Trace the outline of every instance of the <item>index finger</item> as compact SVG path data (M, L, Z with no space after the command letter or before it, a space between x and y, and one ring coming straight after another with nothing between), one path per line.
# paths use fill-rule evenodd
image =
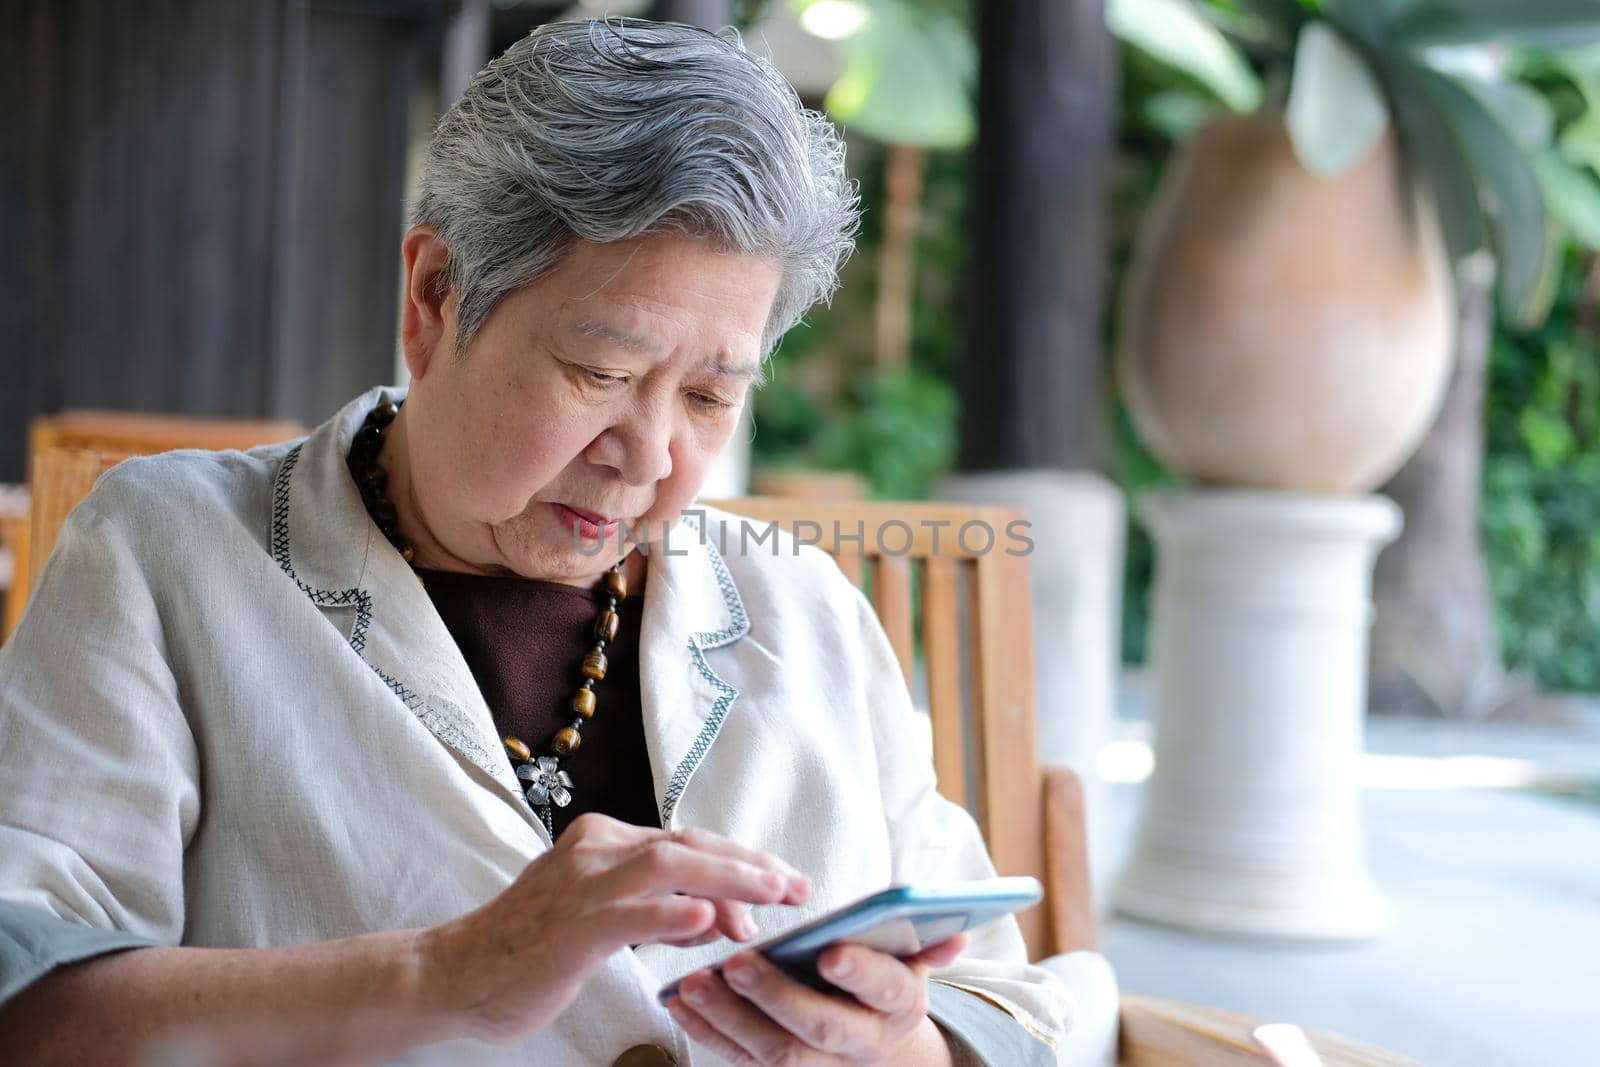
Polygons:
M663 837L623 858L608 870L598 875L595 890L601 899L621 899L679 893L711 900L728 899L757 904L773 904L783 900L788 889L788 880L780 873L738 858L705 851Z
M729 838L695 827L666 831L669 839L698 850L738 860L777 873L787 881L785 894L781 902L787 904L802 904L810 893L810 881L806 875L771 853L745 846Z

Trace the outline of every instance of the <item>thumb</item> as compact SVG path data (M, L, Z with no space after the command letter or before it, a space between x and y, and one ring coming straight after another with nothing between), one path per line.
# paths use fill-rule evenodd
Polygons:
M967 934L961 933L925 948L910 961L928 968L942 967L954 962L967 947L970 942Z

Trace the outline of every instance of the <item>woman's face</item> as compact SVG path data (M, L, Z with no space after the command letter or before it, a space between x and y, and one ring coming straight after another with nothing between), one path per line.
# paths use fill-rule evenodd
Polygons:
M433 313L416 305L430 300L417 275L442 266L442 246L420 228L407 235L405 247L409 281L402 335L413 383L402 415L408 501L399 502L446 558L427 565L464 564L468 569L568 581L591 579L617 559L617 537L627 529L655 541L697 495L709 468L735 430L761 359L761 339L780 279L779 268L759 258L717 253L705 241L664 234L610 244L580 243L556 271L505 298L459 358L454 353L456 297L433 300ZM622 522L603 530L607 550L597 553L596 527L581 523L569 507Z

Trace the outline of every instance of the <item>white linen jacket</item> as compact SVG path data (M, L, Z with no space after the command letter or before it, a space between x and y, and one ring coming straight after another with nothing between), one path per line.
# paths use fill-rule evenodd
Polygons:
M130 460L109 471L68 519L25 619L0 654L0 900L172 946L279 946L444 922L494 897L551 844L543 825L524 800L474 677L417 579L368 518L344 461L364 414L392 390L371 390L302 441L243 452L180 452ZM742 549L733 516L692 512L649 554L640 654L643 719L659 810L667 827L699 826L779 855L814 880L807 905L756 909L764 936L892 883L988 877L993 871L973 821L936 793L923 725L871 606L824 553L784 536ZM723 1062L689 1041L654 998L662 983L728 954L722 941L692 950L649 945L613 955L566 1013L516 1048L457 1041L451 1062L559 1065L607 1064L630 1045L659 1044L685 1066ZM1043 1043L1054 1046L1072 1022L1072 993L1046 971L1029 965L1014 921L984 927L965 956L937 976L1003 1009Z

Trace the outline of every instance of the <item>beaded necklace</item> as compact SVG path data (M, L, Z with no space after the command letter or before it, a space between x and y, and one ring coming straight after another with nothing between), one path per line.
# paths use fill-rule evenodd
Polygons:
M620 623L618 607L627 598L627 581L621 570L625 556L605 572L596 587L604 602L594 625L595 643L583 659L580 671L582 678L567 707L575 717L551 737L547 752L536 757L526 742L509 734L502 740L529 801L553 837L555 833L552 807L563 808L572 803L574 783L563 764L581 747L581 729L596 711L595 684L605 678L608 664L605 649L615 639ZM399 513L387 496L387 474L378 462L386 429L399 413L400 404L385 401L370 412L355 437L346 463L374 523L408 564L414 563L414 549L399 532Z

